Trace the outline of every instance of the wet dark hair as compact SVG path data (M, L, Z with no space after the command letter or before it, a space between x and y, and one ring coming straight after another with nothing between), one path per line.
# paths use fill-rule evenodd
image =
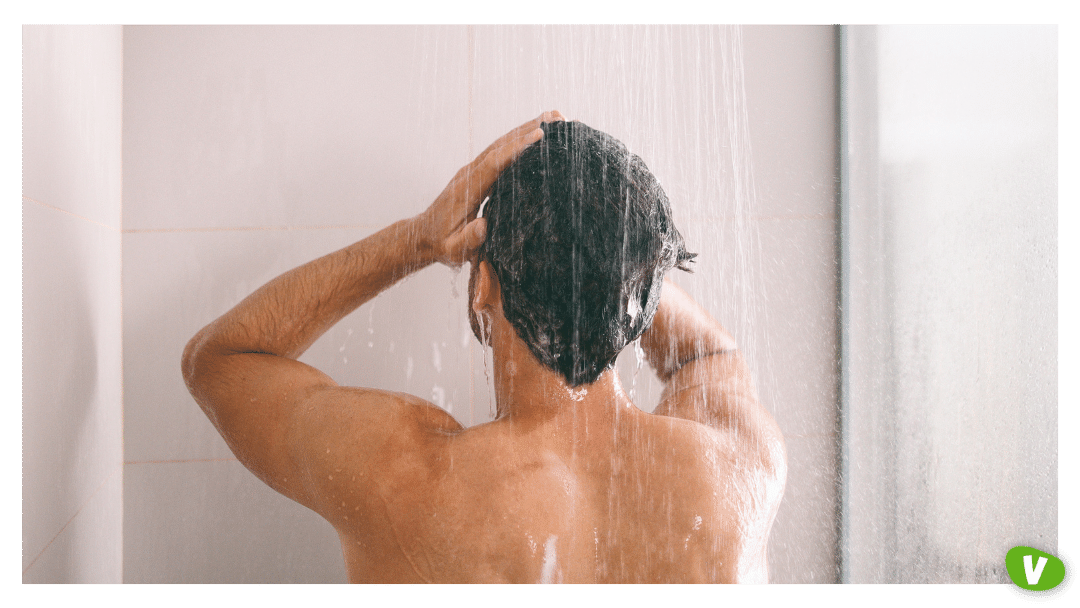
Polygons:
M687 253L681 235L672 222L670 205L663 189L641 159L613 137L578 122L543 123L544 138L528 147L494 182L483 214L487 219L487 236L478 253L493 267L500 284L504 316L540 362L564 376L571 387L592 383L614 363L622 349L646 330L655 314L665 273L675 266L686 271L696 254Z

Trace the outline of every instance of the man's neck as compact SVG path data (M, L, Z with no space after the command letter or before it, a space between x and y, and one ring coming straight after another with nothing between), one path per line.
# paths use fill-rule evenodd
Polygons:
M533 424L574 420L582 422L588 421L593 425L613 422L621 413L637 409L623 391L616 370L612 368L607 370L593 383L571 388L561 374L542 365L519 339L493 351L494 377L498 419L507 419L513 422Z

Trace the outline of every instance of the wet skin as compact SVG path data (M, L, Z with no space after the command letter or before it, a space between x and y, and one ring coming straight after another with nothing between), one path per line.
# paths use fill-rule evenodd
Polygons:
M577 392L534 358L503 316L498 281L488 264L472 258L484 235L484 219L476 219L480 194L524 147L543 136L538 124L562 117L550 112L508 133L460 171L426 212L275 278L197 334L184 351L183 372L190 391L242 463L274 489L321 514L339 532L350 582L766 582L766 540L783 491L786 469L783 440L769 413L759 404L747 368L730 335L679 288L667 282L652 327L642 336L641 346L666 389L653 415L636 408L623 392L613 369ZM406 394L336 385L328 376L296 360L319 336L345 315L410 273L437 261L454 266L472 260L468 311L479 338L492 347L497 414L493 422L466 429L431 402Z

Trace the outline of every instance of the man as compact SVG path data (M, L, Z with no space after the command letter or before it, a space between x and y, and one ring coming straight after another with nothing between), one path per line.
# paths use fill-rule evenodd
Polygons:
M686 269L691 258L671 220L666 196L642 162L613 138L551 112L510 131L459 172L426 212L275 278L197 334L185 348L182 371L190 391L242 463L274 489L321 514L337 529L351 582L766 582L766 540L783 491L786 469L783 440L771 416L758 403L749 372L730 334L663 275L674 266ZM478 338L492 347L497 409L495 421L467 429L435 405L411 395L337 385L328 376L296 360L327 328L402 278L436 261L455 266L471 260L469 315ZM619 350L637 338L666 389L653 415L636 408L622 391L613 365Z

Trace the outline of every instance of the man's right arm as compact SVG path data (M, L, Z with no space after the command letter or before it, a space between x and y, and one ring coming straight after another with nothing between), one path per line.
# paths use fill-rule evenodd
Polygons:
M742 455L756 454L763 458L763 464L782 476L786 467L782 435L771 415L759 402L749 369L733 337L682 289L669 280L665 280L660 303L651 326L642 336L641 344L650 363L665 386L660 403L653 413L691 420L730 434L735 440Z
M641 344L651 365L665 385L661 400L654 413L693 421L715 429L714 440L718 451L706 460L718 465L716 481L727 490L716 499L739 521L734 529L722 526L727 539L737 538L738 549L736 563L739 581L766 582L768 578L767 555L768 536L783 494L787 472L784 440L777 425L769 413L759 402L748 367L733 337L694 300L671 281L665 281L659 305L651 327L642 335Z

